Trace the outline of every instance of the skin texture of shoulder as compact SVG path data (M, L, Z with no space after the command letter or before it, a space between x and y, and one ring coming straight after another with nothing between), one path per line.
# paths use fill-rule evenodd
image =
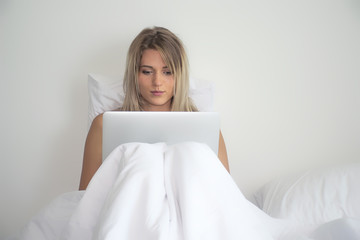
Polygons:
M85 190L93 176L96 172L102 163L102 136L103 118L103 114L100 114L94 119L92 123L86 139L84 151L82 171L81 176L79 190ZM229 167L226 148L224 140L220 131L219 143L219 147L218 156L221 162L229 173Z

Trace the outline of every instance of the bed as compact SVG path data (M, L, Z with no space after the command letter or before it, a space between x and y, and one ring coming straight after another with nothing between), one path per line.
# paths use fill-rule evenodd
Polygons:
M299 227L304 225L304 235L311 239L360 239L360 163L348 163L346 164L334 164L326 167L310 169L306 171L288 176L280 177L271 181L263 186L254 194L253 201L262 211L275 218L286 219L296 223Z
M211 226L201 232L202 236L208 236L200 239L283 239L302 240L360 239L360 162L327 166L277 178L264 185L254 193L252 202L248 201L241 193L229 175L218 167L219 161L213 160L213 167L206 172L195 173L196 177L203 175L212 175L211 179L221 179L221 184L207 182L203 185L199 185L196 192L210 185L213 191L224 193L227 198L216 196L198 199L207 204L198 204L197 208L185 211L183 218L187 215L190 223L194 218L199 220L189 226L190 230L187 236L167 238L170 235L149 235L148 239L198 239L194 233L198 230L191 228L201 221L204 226ZM13 239L115 239L117 236L94 237L93 232L110 231L109 229L131 229L135 224L123 227L131 221L135 222L131 213L125 221L119 222L120 216L114 216L109 209L121 207L126 208L132 204L122 204L126 200L118 199L123 188L119 179L123 175L119 168L119 157L128 152L129 159L137 158L132 149L145 148L155 155L180 155L178 148L187 148L192 157L197 155L200 148L204 154L209 152L205 148L194 143L186 146L173 147L161 145L151 146L133 145L119 146L103 165L97 174L90 190L65 193L52 201L49 205L44 207ZM123 98L121 82L100 75L89 74L89 124L97 114L121 105ZM212 84L194 85L193 82L190 93L201 111L212 111ZM224 206L221 211L214 211L215 207L211 205L207 209L212 209L217 218L222 216L221 212L228 212L222 221L224 224L219 227L204 217L205 212L196 214L203 205L209 204L209 199L215 199L222 202ZM155 219L157 229L168 229L168 216L159 210L158 216L167 216ZM197 185L189 182L188 176L181 179L183 185ZM154 201L147 209L165 209L154 207L158 201ZM104 219L105 224L99 229L98 218ZM225 228L229 234L226 238L221 233ZM126 196L135 194L132 190L127 190ZM199 161L203 161L203 157L193 157ZM206 159L217 159L209 154ZM226 188L221 187L225 185L230 189L228 194ZM140 233L135 226L135 235ZM153 192L161 191L149 187ZM180 206L175 202L172 206ZM128 239L144 239L137 237ZM152 178L146 177L146 182ZM157 224L163 221L165 225ZM141 205L137 205L136 212ZM131 236L127 232L124 236ZM144 185L140 183L139 188ZM185 168L189 166L180 166Z

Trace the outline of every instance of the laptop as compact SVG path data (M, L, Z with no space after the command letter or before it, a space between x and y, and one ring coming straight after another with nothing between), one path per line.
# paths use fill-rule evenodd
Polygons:
M198 142L207 144L217 155L218 153L220 121L219 113L213 112L136 112L110 111L103 114L103 132L102 155L103 160L118 146L125 143L135 142L146 143L153 143L164 142L170 145L183 142L190 141Z

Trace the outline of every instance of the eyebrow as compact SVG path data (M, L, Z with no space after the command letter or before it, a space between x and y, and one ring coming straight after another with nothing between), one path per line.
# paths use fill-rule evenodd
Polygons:
M154 67L147 65L140 65L140 69L141 67L145 67L149 68L154 69ZM165 69L169 67L165 66L162 68Z

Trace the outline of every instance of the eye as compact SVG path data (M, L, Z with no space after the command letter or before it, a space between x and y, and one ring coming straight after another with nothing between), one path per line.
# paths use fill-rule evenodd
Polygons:
M147 70L142 70L141 72L145 75L150 75L152 72L153 71Z
M170 71L165 71L163 72L164 74L165 75L169 76L172 75L172 72Z

